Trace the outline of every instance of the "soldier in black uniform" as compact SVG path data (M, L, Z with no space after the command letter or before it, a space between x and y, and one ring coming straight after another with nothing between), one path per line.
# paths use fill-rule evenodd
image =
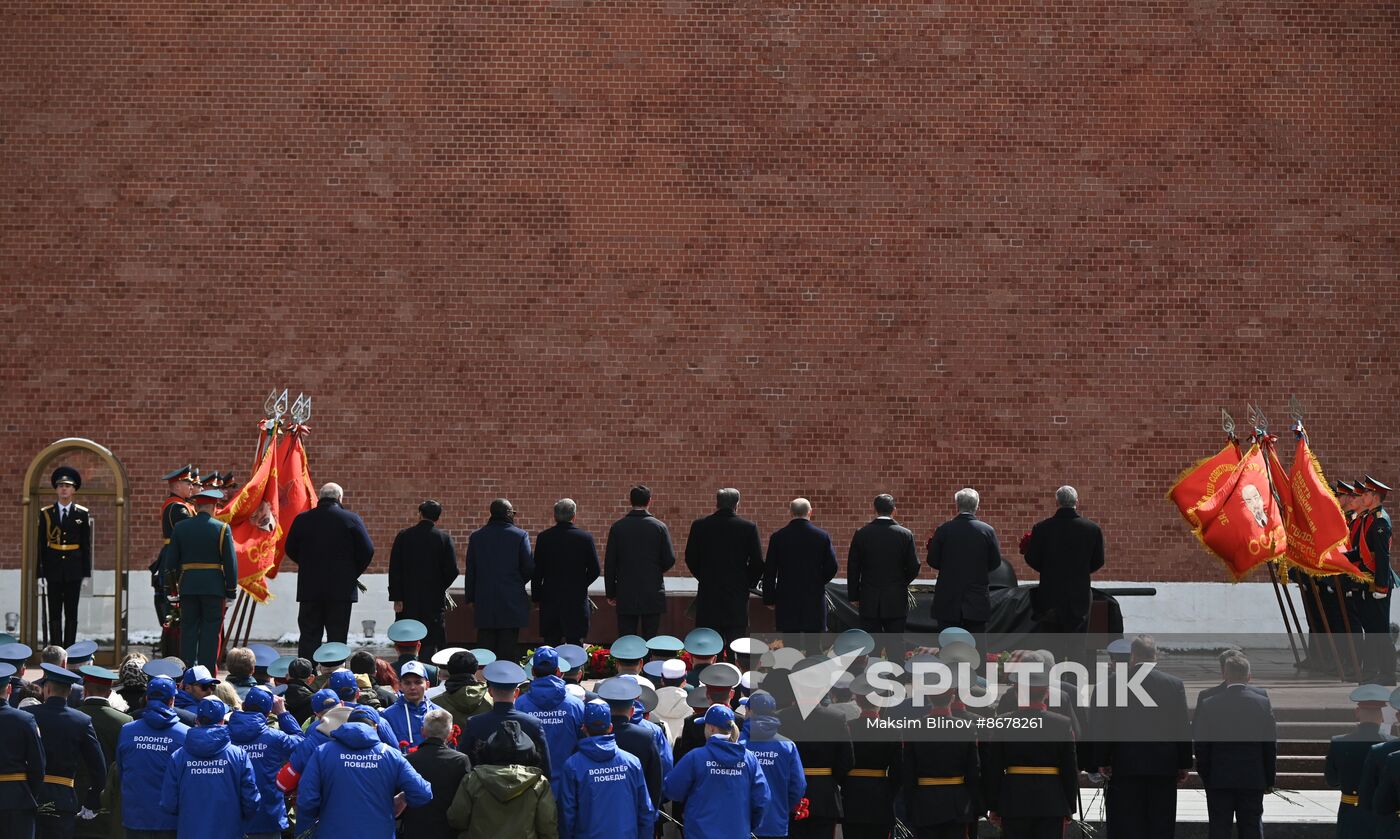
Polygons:
M11 679L17 671L10 663L0 663L0 822L14 839L30 839L34 836L37 804L43 792L46 761L34 715L10 707Z
M26 645L18 642L12 642L0 646L0 662L11 667L10 675L4 679L9 687L8 699L5 704L12 708L18 706L20 691L29 686L29 682L22 678L29 658L33 656L33 650Z
M994 730L986 745L983 779L990 820L1001 827L1006 839L1061 839L1067 821L1076 811L1078 788L1077 756L1070 719L1046 709L1049 684L1046 672L1027 674L1030 686L1028 705L1011 710L1006 716L1038 719L1035 728Z
M1368 476L1356 483L1361 492L1359 504L1362 511L1359 516L1360 527L1353 530L1356 540L1353 546L1362 568L1373 575L1373 582L1361 602L1361 624L1365 634L1361 681L1387 686L1396 685L1395 651L1389 635L1390 599L1393 574L1390 562L1391 522L1389 514L1383 507L1383 500L1391 488Z
M106 784L107 765L90 717L67 706L68 693L80 679L78 675L52 664L44 664L45 677L44 702L26 709L36 720L45 754L46 772L42 791L38 797L39 806L52 805L53 812L38 818L36 835L41 839L71 839L80 809L86 815L101 810L100 795ZM86 800L79 802L75 793L75 779L80 759L86 768L89 781Z
M843 800L859 802L859 806L847 808L841 834L847 839L887 839L893 830L895 801L901 782L901 744L896 740L875 739L861 734L867 729L868 721L878 719L882 710L870 699L873 689L862 675L852 682L851 688L861 714L848 724L853 759L841 789Z
M73 467L61 466L52 473L51 482L59 497L56 502L41 508L37 522L39 551L39 576L45 581L48 613L48 642L66 647L76 643L78 605L83 579L91 575L91 522L88 509L75 503L73 499L82 482L81 475Z
M1356 714L1357 724L1353 731L1332 737L1326 758L1324 773L1329 786L1340 789L1341 795L1337 817L1337 835L1343 839L1354 837L1369 839L1377 834L1376 814L1358 807L1358 792L1365 760L1372 746L1386 739L1380 730L1383 709L1388 702L1390 691L1382 686L1372 684L1360 686L1351 693L1349 699L1357 704Z
M928 733L910 738L904 745L902 760L903 797L905 808L904 821L914 832L915 839L962 839L975 833L977 821L986 813L982 797L981 763L975 729L939 728L937 736ZM954 712L955 687L930 697L928 715L931 720L951 720L964 717Z
M427 633L423 643L423 654L428 659L446 645L444 620L447 592L460 573L451 535L437 526L442 510L441 503L427 499L419 505L420 522L399 532L395 538L390 554L388 590L398 620L419 620L426 628Z
M793 839L832 839L837 824L843 816L841 787L854 761L853 751L845 716L828 706L817 706L805 720L796 704L792 686L785 671L771 671L763 680L763 689L773 696L777 706L781 729L796 743L807 783L808 818L791 822L789 836Z
M163 503L161 514L161 522L163 537L162 547L157 557L148 568L154 593L154 605L160 624L164 626L170 615L169 587L163 571L164 560L175 525L184 520L195 516L196 512L193 504L188 500L195 490L195 471L193 465L186 465L167 474L163 479L168 483L169 494Z

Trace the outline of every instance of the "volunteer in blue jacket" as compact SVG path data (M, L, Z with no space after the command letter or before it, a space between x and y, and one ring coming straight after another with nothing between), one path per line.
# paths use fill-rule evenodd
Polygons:
M119 736L115 758L116 770L120 777L122 802L122 822L128 837L150 839L174 839L177 823L176 816L153 805L160 800L172 755L184 745L189 729L177 716L174 705L177 688L172 678L153 677L146 687L146 703L140 717L123 726Z
M352 709L363 708L369 711L374 720L373 725L383 743L397 749L399 742L389 724L371 707L358 703L360 690L356 675L348 670L337 670L329 677L327 685L345 705Z
M787 837L789 830L789 815L799 804L806 792L805 774L795 743L779 733L780 726L775 699L760 689L749 698L746 726L748 733L747 748L756 757L768 784L771 796L762 818L752 832L758 837Z
M584 707L582 701L568 694L565 683L558 675L560 657L556 649L542 645L536 651L531 661L533 679L529 691L519 696L515 702L515 709L535 718L539 723L548 744L551 777L558 777L567 759L576 751L584 715Z
M294 747L289 763L293 775L298 776L303 773L315 749L329 740L330 727L322 724L326 719L326 715L341 704L333 691L323 688L312 695L311 706L313 714L301 743ZM285 789L290 792L295 786Z
M715 704L695 724L703 724L706 737L705 746L688 751L665 779L665 795L669 800L686 800L684 839L733 839L751 834L761 823L771 799L768 783L756 757L737 742L738 733L733 712L727 706Z
M560 836L570 839L651 839L656 816L639 760L617 747L612 731L611 710L606 702L596 700L585 706L583 727L586 737L579 742L577 752L566 760L559 774L555 790L560 810Z
M422 807L432 800L432 788L397 750L381 743L374 730L374 716L370 709L356 708L350 712L347 722L331 732L331 740L317 749L301 779L298 797L298 832L303 833L314 827L319 837L362 837L366 839L392 839L395 835L395 798L401 793L408 806Z
M160 799L160 807L168 813L177 815L177 836L197 836L203 839L244 839L243 825L257 814L260 796L252 765L243 749L230 743L230 733L224 722L229 710L222 700L207 698L200 701L196 709L198 727L189 731L183 747L175 752L165 778ZM132 807L132 802L126 802L126 808Z
M245 751L252 765L260 796L259 811L242 825L248 839L275 839L290 826L287 818L284 795L276 785L277 774L304 738L294 717L285 710L281 697L275 697L264 687L249 688L240 710L233 713L228 723L231 741ZM268 726L268 715L276 715L280 730Z
M409 661L403 664L399 677L401 689L398 699L383 712L383 717L391 729L401 750L405 752L420 745L423 741L422 724L426 713L439 707L425 697L429 679L426 666L419 661Z

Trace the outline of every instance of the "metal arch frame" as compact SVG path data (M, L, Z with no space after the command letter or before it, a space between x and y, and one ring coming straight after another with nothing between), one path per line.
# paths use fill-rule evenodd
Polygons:
M21 547L20 633L22 640L32 646L38 639L38 548L35 524L41 504L39 496L43 489L43 467L59 456L71 452L83 451L96 455L112 473L115 484L115 492L98 491L92 494L104 497L113 495L115 509L113 526L114 548L113 662L120 661L126 651L125 607L127 560L129 545L129 479L124 465L108 448L85 438L63 438L49 445L33 458L25 473L21 505L23 517Z

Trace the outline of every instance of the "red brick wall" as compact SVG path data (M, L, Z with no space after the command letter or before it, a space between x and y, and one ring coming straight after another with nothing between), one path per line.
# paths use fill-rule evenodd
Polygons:
M679 543L721 485L736 485L765 533L786 520L785 501L802 493L843 548L877 492L892 491L921 543L964 483L978 487L1007 552L1068 481L1108 532L1111 579L1222 579L1162 497L1178 470L1218 447L1217 411L1258 399L1282 429L1288 393L1300 396L1328 474L1371 473L1398 484L1397 104L1400 7L1379 3L825 3L605 2L386 5L133 3L28 3L0 15L0 260L4 493L16 500L27 461L52 439L79 434L110 445L136 481L137 557L155 552L161 473L186 460L247 473L261 399L273 385L314 393L313 477L342 483L386 554L424 495L446 502L445 524L464 536L497 493L509 496L535 531L561 494L579 499L581 523L600 532L623 508L629 483L646 480ZM15 567L20 518L0 515L0 567Z

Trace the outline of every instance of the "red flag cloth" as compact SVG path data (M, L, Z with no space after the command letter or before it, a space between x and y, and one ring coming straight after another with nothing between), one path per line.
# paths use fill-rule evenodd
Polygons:
M1346 574L1369 582L1370 576L1343 555L1349 543L1348 523L1304 435L1299 435L1291 469L1279 489L1285 508L1289 561L1308 573L1319 575Z
M1287 549L1287 540L1280 510L1270 490L1266 461L1260 445L1254 444L1209 500L1194 510L1203 525L1195 533L1205 547L1224 562L1233 580L1238 581L1259 564L1284 557Z
M239 561L239 585L259 603L265 603L271 598L264 578L274 565L282 533L278 518L277 463L281 446L277 435L272 435L251 477L228 504L216 516L231 526Z
M1209 501L1214 495L1222 483L1234 470L1240 459L1238 444L1232 440L1218 453L1202 460L1182 473L1169 492L1168 497L1177 507L1182 516L1193 529L1198 529L1201 525L1195 514L1195 508Z
M281 534L277 544L275 560L266 575L269 579L277 577L284 554L285 542L293 521L297 515L314 507L317 502L315 490L310 477L303 437L305 433L299 425L288 432L288 438L282 448L282 452L277 469L278 479L278 502L277 513Z

